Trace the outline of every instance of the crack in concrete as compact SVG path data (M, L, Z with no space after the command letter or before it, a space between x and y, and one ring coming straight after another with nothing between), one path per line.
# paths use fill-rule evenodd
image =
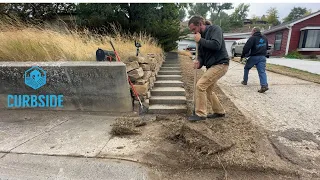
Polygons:
M51 154L33 153L29 153L11 152L6 152L7 154L24 155L44 156L57 157L65 157L82 158L99 159L103 159L120 160L125 161L138 163L141 164L149 164L138 160L139 159L129 158L114 156L97 156L99 155L93 156L78 155L72 154L64 154L66 155L60 154ZM4 153L2 152L0 151L0 153Z
M96 155L97 157L100 156L100 155L102 151L107 145L114 136L112 135L106 143L100 150L98 154Z
M4 155L0 157L0 159L4 158L7 154L11 153L11 151L24 144L25 144L30 141L40 136L41 135L42 135L49 132L53 129L63 124L64 123L70 121L69 120L63 121L62 122L54 126L49 129L46 130L42 132L37 135L34 136L27 140L12 148L8 151L2 153L6 153ZM0 152L1 154L1 150Z

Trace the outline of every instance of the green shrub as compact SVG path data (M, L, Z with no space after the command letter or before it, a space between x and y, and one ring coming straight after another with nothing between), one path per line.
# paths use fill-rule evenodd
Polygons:
M292 51L285 56L285 57L291 59L301 59L304 57L297 51Z

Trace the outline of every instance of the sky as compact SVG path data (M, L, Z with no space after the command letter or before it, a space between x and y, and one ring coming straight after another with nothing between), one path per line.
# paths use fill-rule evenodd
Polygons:
M279 20L282 21L290 12L294 7L300 7L310 9L313 11L311 12L315 12L320 10L320 3L247 3L245 4L250 4L248 16L248 18L251 18L253 14L260 17L265 14L266 15L267 10L271 7L276 7L279 13ZM230 14L235 11L233 10L224 11L229 14ZM240 3L233 3L233 7L237 7Z

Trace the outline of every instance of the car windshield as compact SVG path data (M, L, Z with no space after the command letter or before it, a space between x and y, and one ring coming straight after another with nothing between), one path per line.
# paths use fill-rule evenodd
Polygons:
M193 45L188 45L189 48L196 48L196 45L192 44Z

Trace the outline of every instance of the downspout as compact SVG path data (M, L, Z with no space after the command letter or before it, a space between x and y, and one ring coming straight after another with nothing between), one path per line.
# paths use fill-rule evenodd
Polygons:
M286 27L290 30L289 31L287 40L286 49L285 55L287 55L289 50L290 41L291 39L292 29L292 25L291 24Z

